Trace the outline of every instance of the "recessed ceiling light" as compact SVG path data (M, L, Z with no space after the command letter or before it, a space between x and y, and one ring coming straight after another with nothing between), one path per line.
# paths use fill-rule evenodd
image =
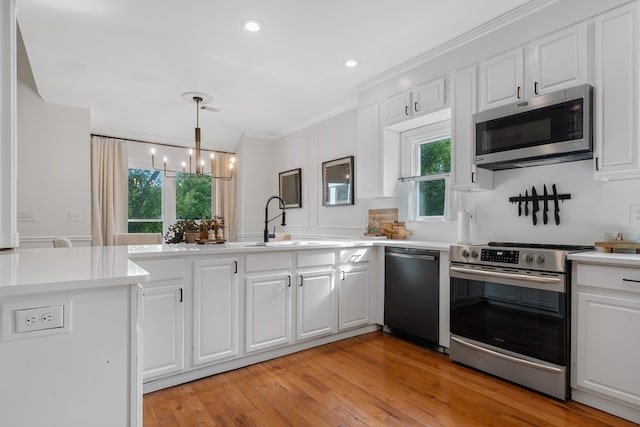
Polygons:
M344 65L349 68L352 68L357 66L358 65L358 61L354 59L350 59L346 61L345 61Z
M247 20L243 22L242 27L245 31L254 32L260 31L261 27L261 23L255 20L251 19L252 20Z

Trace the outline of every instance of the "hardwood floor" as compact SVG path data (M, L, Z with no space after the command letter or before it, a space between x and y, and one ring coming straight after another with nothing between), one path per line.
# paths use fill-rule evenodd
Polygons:
M422 348L380 332L374 332L255 365L144 395L144 427L249 426L497 426L630 426L634 424L575 402L564 403L454 363L446 355Z

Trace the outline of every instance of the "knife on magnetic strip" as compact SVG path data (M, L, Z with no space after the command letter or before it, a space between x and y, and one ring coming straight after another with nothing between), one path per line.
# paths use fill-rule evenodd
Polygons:
M536 192L535 186L532 186L532 217L533 225L536 226L537 224L537 219L536 212L539 211L539 207L537 191Z
M543 186L543 224L547 225L548 221L548 195L546 185L545 183Z
M556 226L560 224L559 209L559 200L558 195L555 184L552 185L552 190L553 194L552 195L554 202L554 212Z

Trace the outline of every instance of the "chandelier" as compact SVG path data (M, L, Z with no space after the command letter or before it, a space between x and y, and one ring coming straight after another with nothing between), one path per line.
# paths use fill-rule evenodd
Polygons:
M162 167L157 167L155 163L155 148L151 148L151 156L152 168L158 171L162 171L165 177L174 178L180 174L192 174L198 176L208 176L214 179L227 180L233 179L234 175L235 157L231 157L228 167L229 171L229 176L215 176L214 171L215 151L201 149L201 130L199 126L199 109L206 109L216 111L220 110L202 105L205 94L196 94L191 98L196 105L195 151L194 157L194 149L188 149L188 166L186 161L182 161L180 170L168 168L168 157L164 156ZM210 152L209 161L210 165L207 171L206 162L202 157L202 151L206 151Z

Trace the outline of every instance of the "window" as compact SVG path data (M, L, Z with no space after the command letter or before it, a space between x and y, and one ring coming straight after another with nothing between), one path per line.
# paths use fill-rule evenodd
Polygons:
M164 179L162 171L131 168L128 171L128 232L155 232L166 233L165 226L175 223L176 219L188 219L211 218L212 195L211 178L205 176L199 177L188 174L180 174L175 178Z
M181 219L212 218L211 213L211 208L212 184L211 177L186 174L179 174L175 180L176 210L175 217Z
M439 120L401 133L401 142L403 153L403 175L410 177L405 184L407 189L406 193L407 220L422 219L436 219L449 218L451 210L449 205L451 201L449 181L449 174L451 170L451 134L450 119L439 117Z
M417 206L418 210L417 217L424 217L445 216L445 211L446 178L444 175L449 173L451 168L451 142L450 138L445 138L434 141L420 143L417 148L419 159L419 176L424 177L419 181L417 186L418 196Z
M163 232L162 209L162 173L154 170L140 169L129 169L128 174L128 232L132 233L139 232Z

